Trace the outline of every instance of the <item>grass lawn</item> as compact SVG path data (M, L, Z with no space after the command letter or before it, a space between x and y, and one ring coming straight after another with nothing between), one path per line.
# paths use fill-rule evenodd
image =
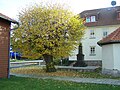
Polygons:
M31 67L17 68L11 69L11 73L22 74L27 74L39 76L62 76L73 77L88 78L109 78L116 79L120 79L120 77L114 77L107 75L103 75L97 72L83 72L69 71L59 71L51 73L46 73L41 67L37 66L29 66Z
M47 79L43 80L45 79L39 79L29 78L15 77L13 76L9 79L0 79L0 90L120 90L120 86L109 85L105 85L91 84L86 84L76 83L65 81L60 81Z

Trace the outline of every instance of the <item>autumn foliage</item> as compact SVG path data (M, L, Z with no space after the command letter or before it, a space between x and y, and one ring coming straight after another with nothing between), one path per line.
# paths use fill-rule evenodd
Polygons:
M59 5L51 5L43 6L41 3L40 5L36 5L26 8L19 13L19 17L20 27L16 30L13 33L12 38L11 42L12 40L13 49L22 53L23 56L28 58L35 59L42 57L48 57L48 58L44 60L49 62L48 63L54 62L53 61L54 58L68 57L71 53L71 51L75 49L78 45L84 33L84 29L83 20L79 18L81 17L77 15L76 16L71 12L63 7ZM50 60L47 60L48 59Z

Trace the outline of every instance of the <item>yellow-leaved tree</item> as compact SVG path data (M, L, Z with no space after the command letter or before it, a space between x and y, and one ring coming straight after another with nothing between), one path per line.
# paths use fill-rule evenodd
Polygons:
M44 6L41 4L39 5L34 5L30 7L26 8L19 13L19 21L20 25L18 29L14 31L13 30L12 38L11 42L13 46L13 49L18 51L22 53L23 56L28 58L35 59L36 59L42 56L44 59L46 63L46 70L47 72L51 72L56 71L53 61L54 58L67 57L71 54L71 50L72 51L78 46L79 42L83 36L84 34L84 25L83 21L80 17L79 15L75 15L71 12L60 5L52 5Z

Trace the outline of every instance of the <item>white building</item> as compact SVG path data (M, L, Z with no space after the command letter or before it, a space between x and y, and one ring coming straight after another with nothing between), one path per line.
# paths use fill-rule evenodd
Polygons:
M120 76L120 28L119 28L110 34L105 38L104 38L97 43L102 47L102 73L104 74L108 74L116 76Z
M101 65L102 63L102 49L98 44L97 46L97 42L103 38L104 38L108 35L114 31L118 28L120 27L120 6L116 6L118 7L112 7L99 9L89 10L84 11L80 13L80 16L85 19L85 26L86 26L84 38L82 39L83 53L85 55L84 59L88 65ZM69 60L75 60L76 55L75 57L74 55L74 59L69 58ZM77 49L75 53L75 54L78 53Z

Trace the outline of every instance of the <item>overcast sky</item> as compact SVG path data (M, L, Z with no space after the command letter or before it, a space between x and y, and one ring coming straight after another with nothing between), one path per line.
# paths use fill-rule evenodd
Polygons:
M46 2L53 3L61 3L67 6L69 6L69 8L70 8L72 12L76 13L76 14L81 12L85 10L95 9L102 8L111 7L111 1L113 0L0 0L0 13L2 13L14 19L17 19L18 11L19 13L21 9L26 7L27 6L31 5L35 3L41 3L39 2L48 3ZM120 0L114 0L118 3L117 4L116 6L120 6Z

